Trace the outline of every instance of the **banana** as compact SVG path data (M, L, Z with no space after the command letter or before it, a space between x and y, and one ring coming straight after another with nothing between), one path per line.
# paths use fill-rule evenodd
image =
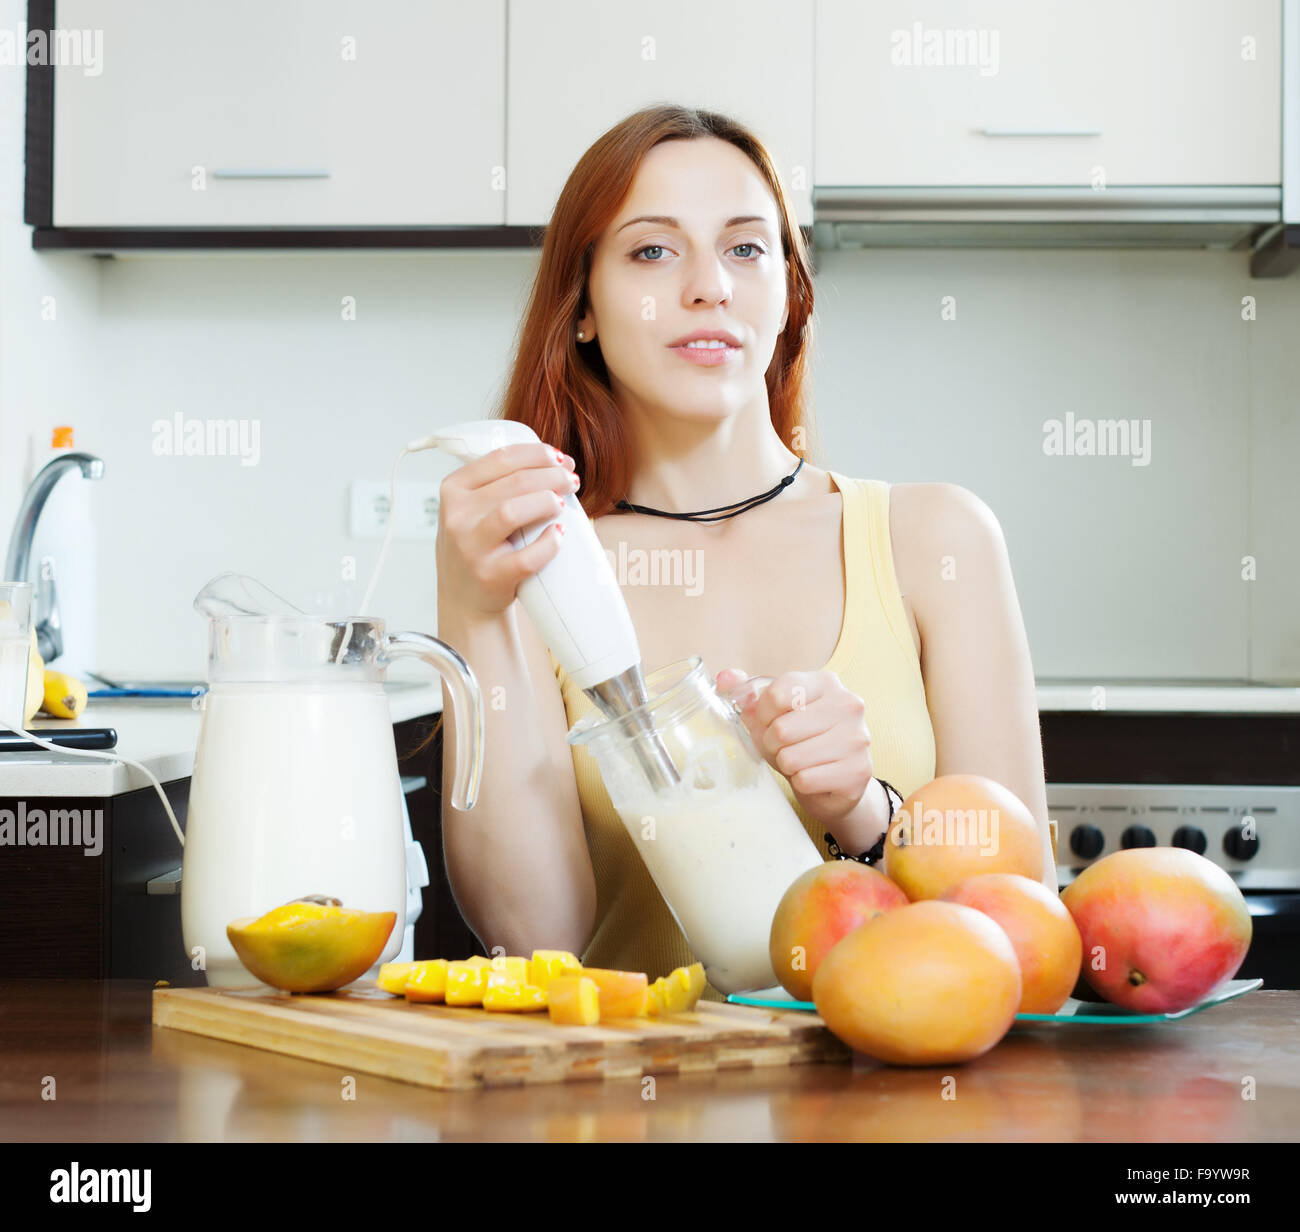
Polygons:
M55 718L78 719L86 708L88 697L87 688L83 682L65 673L45 669L44 674L44 694L43 709Z

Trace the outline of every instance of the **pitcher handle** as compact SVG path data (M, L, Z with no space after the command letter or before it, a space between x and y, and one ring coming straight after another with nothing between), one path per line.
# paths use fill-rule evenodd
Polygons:
M437 670L444 684L444 715L446 708L446 693L450 691L455 728L457 763L454 769L451 803L459 811L469 811L474 807L481 785L484 742L484 723L481 690L469 664L453 647L426 634L408 631L390 634L386 639L379 661L385 663L401 657L417 657Z
M719 697L731 704L737 714L741 713L752 695L755 700L773 682L773 678L768 676L753 676L739 682L727 690L719 691Z

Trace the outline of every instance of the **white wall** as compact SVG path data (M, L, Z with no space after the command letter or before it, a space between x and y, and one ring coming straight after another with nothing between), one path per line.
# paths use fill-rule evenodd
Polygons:
M1294 474L1300 435L1289 368L1300 329L1300 280L1250 282L1240 254L879 251L820 255L814 383L825 466L893 481L951 480L979 492L1003 522L1039 677L1300 679L1300 565L1294 530L1300 519ZM326 597L357 602L380 545L347 535L347 486L352 479L386 479L397 447L438 423L489 414L501 387L536 254L240 257L164 256L101 261L78 255L35 256L10 210L4 219L3 524L9 527L19 494L18 457L29 435L66 420L107 468L94 494L105 621L99 634L104 671L163 674L201 670L202 622L189 606L202 582L228 567L250 573L305 605ZM189 417L258 419L261 462L245 468L236 457L157 457L151 424L178 411ZM1135 467L1129 457L1045 457L1042 446L1045 419L1077 417L1150 419L1151 464ZM433 630L435 608L433 543L395 541L375 603L394 626ZM406 458L400 477L436 480L446 469L438 454ZM39 322L37 297L49 287L59 296L58 324ZM1259 321L1240 321L1240 297L1257 296ZM358 583L341 585L341 561L356 556ZM1241 557L1255 555L1259 580L1241 581ZM942 296L956 296L957 320L940 320ZM340 320L342 297L356 297L358 320Z
M1300 337L1300 279L1250 280L1244 254L1207 252L874 251L823 254L818 273L818 397L828 451L847 468L897 481L948 480L978 492L1000 518L1008 541L1037 672L1044 676L1300 680L1300 490L1295 483L1300 443L1295 353ZM1151 454L1145 467L1126 457L1046 456L1043 423L1069 412L1077 419L1150 419ZM1242 296L1255 296L1257 320L1242 321ZM1242 557L1255 556L1257 581L1242 581ZM940 319L944 296L956 297L956 320Z

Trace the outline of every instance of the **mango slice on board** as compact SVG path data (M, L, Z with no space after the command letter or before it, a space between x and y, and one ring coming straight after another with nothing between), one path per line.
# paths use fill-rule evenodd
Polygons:
M279 906L259 918L244 917L227 924L227 935L241 962L256 978L276 988L291 992L322 992L337 989L356 980L374 964L385 947L396 920L396 912L369 912L311 902L297 901Z

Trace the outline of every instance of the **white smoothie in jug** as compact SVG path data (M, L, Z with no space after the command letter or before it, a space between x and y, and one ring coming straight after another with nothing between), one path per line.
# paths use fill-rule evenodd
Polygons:
M770 988L778 984L768 955L771 924L782 896L798 875L825 862L768 768L763 765L752 783L734 787L722 774L712 778L693 767L684 773L680 789L652 795L648 786L643 797L614 803L656 884L704 968L708 982L724 994Z
M402 943L405 923L405 836L392 719L381 683L338 684L215 684L206 695L188 807L182 879L182 925L186 950L204 946L208 984L215 986L258 983L239 961L228 941L225 926L238 917L259 917L280 904L314 893L340 898L343 906L368 911L396 911L397 918L380 961L394 958Z

